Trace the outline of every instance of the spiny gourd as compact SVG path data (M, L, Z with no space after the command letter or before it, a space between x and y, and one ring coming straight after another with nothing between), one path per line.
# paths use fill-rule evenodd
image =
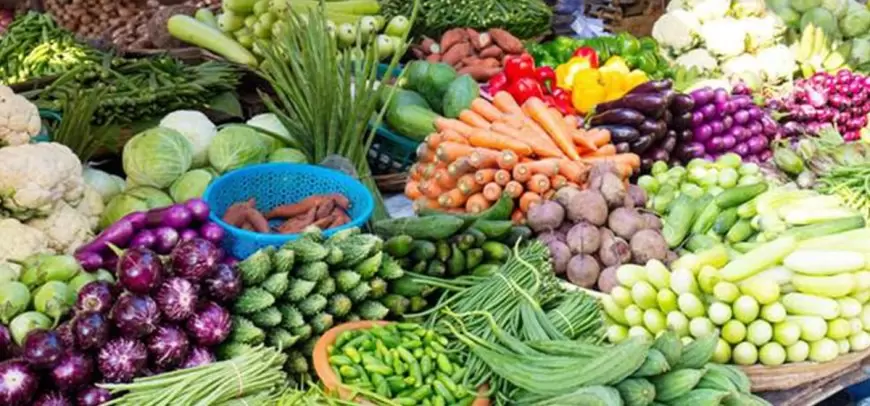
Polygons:
M326 262L318 261L304 264L297 269L295 276L309 281L316 282L329 276L329 266Z
M337 289L342 292L347 292L351 290L359 284L362 279L360 274L350 270L340 270L335 277Z
M316 294L310 295L298 303L298 307L301 312L304 316L311 316L317 314L325 308L327 304L327 299L321 295Z
M346 295L339 293L331 295L328 301L326 311L331 314L338 317L344 316L348 314L352 308L353 302Z
M410 305L410 300L400 295L391 294L381 299L381 303L393 314L397 316L401 316L406 313Z
M306 358L301 352L297 351L292 351L289 355L287 360L285 364L285 368L288 372L297 373L302 373L307 372L309 367L308 362Z
M245 286L250 286L258 284L264 280L272 270L272 254L274 251L274 247L267 247L257 251L246 259L242 261L238 264L238 269Z
M280 327L278 327L267 330L267 336L266 343L271 346L284 349L292 348L299 340L299 337L293 335L285 329Z
M290 331L293 335L298 336L300 340L306 340L310 338L313 334L313 330L311 326L306 324L300 326L292 328Z
M286 272L287 273L291 272L295 263L295 251L288 249L279 249L274 253L272 257L272 261L275 271L282 273Z
M370 288L369 297L376 299L383 297L387 293L388 285L386 281L380 278L376 277L368 281L368 284Z
M364 260L354 267L354 271L360 275L362 279L367 280L375 276L380 268L383 262L384 256L383 252L379 251L370 257Z
M250 315L250 320L256 325L260 327L273 327L278 326L281 322L283 317L280 311L276 307L272 306L260 311L254 313Z
M355 303L359 303L368 298L371 291L371 287L367 284L359 284L354 288L347 292L347 296Z
M317 282L317 284L314 290L315 293L325 296L328 296L336 292L337 287L336 286L336 280L331 277L327 277Z
M386 317L389 312L388 308L382 304L376 301L369 300L362 303L359 307L359 313L362 318L368 320L381 320Z
M282 314L282 321L281 326L286 329L290 329L304 325L305 323L303 316L299 310L295 306L288 304L281 304L277 307Z
M329 249L325 247L311 238L304 236L296 240L286 243L282 248L294 251L295 256L295 260L304 263L319 261L325 259L329 253Z
M260 286L267 291L276 297L279 297L285 293L289 285L289 272L278 272L280 273L275 273L269 276L264 280Z
M299 302L312 293L317 283L302 279L291 279L287 290L283 298L291 302Z
M333 315L328 313L322 312L312 317L309 323L312 327L314 333L319 334L323 333L334 325L334 320Z
M382 247L383 241L377 236L370 234L357 234L349 237L345 240L335 244L344 254L344 258L339 265L346 267L352 267L358 264L367 258L373 253L379 251Z
M275 303L275 297L267 291L259 287L254 286L244 289L237 299L233 306L233 311L238 314L250 314L267 308L271 306Z
M401 278L404 274L404 271L398 262L393 258L389 256L385 256L382 260L381 266L379 268L377 274L380 277L387 280L393 280Z
M255 325L249 320L241 316L232 316L233 329L232 330L228 342L233 343L239 343L255 345L263 342L265 338L265 331Z
M249 354L254 347L252 345L238 342L224 342L218 347L217 354L221 359L228 359L247 354Z

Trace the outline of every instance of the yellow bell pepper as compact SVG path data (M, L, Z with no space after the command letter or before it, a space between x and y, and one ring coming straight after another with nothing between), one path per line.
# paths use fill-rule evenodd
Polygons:
M635 69L629 73L626 77L624 90L627 92L631 90L635 87L645 82L649 81L649 79L645 72L637 69Z
M622 57L618 56L613 56L608 59L604 65L599 68L604 71L609 70L619 72L625 74L629 74L630 70L626 62Z
M605 101L607 91L603 85L596 83L591 83L575 87L572 94L572 104L577 111L581 113L586 113L592 110L597 105Z
M627 75L617 71L611 70L607 70L601 69L601 83L607 90L608 88L608 93L613 93L613 91L622 91L625 85Z
M558 66L555 71L556 75L556 83L558 87L568 90L571 90L574 83L574 77L580 72L591 68L590 62L587 58L579 57L573 57L565 63Z
M588 86L594 84L600 84L601 78L601 72L597 69L591 68L589 69L585 69L579 72L575 75L573 80L572 87L583 86Z

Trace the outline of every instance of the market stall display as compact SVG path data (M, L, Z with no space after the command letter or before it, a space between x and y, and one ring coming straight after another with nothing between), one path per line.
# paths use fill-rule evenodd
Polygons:
M491 77L500 72L507 56L521 54L525 49L523 43L509 32L499 28L492 28L484 32L479 32L471 28L455 28L445 32L438 41L424 36L419 44L412 46L411 50L417 59L424 59L429 62L442 62L452 66L462 74L469 74L476 80L481 82L488 81Z

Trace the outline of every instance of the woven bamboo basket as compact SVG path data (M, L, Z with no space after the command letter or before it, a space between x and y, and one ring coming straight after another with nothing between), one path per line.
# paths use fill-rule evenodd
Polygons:
M584 3L583 14L590 17L601 19L607 31L613 33L627 32L637 37L649 36L655 22L664 12L668 0L592 0Z
M758 392L788 390L835 374L858 364L870 354L870 348L861 352L840 356L831 362L823 363L804 362L772 367L759 365L740 367L748 376L752 384L752 392Z

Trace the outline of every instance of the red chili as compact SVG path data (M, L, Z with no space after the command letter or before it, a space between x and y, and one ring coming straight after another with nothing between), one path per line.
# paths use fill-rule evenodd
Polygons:
M502 71L491 77L488 83L488 92L492 95L494 95L500 91L504 90L508 85L508 78L505 72Z
M523 54L518 56L510 56L505 59L504 64L504 71L509 81L512 82L522 78L534 78L535 76L534 60L527 54Z
M532 97L536 97L541 98L543 95L543 90L540 84L534 79L530 77L526 77L513 81L510 85L507 90L520 105L528 99Z
M555 72L553 68L548 66L542 66L535 69L536 77L539 83L547 89L551 89L554 87L553 84L556 80Z
M586 58L589 62L591 68L599 68L599 60L598 55L595 49L587 46L584 46L579 48L574 51L573 56L576 57Z

